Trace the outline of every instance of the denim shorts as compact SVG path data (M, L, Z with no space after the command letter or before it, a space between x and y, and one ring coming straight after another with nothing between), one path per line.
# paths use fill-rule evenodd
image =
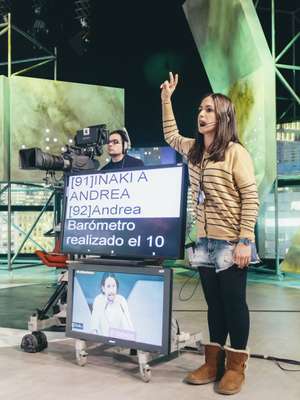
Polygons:
M234 264L233 259L233 253L237 242L224 240L204 238L198 238L193 247L192 245L188 251L190 267L197 268L202 266L215 268L217 273L231 267ZM255 264L261 262L257 253L255 243L251 243L251 259L250 264Z

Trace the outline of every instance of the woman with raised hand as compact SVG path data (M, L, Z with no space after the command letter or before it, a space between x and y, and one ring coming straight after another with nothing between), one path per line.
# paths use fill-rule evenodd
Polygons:
M205 347L205 363L196 370L189 373L185 379L186 382L199 385L219 380L217 387L218 392L224 394L233 394L239 392L245 377L245 369L249 354L247 347L249 332L249 312L246 300L246 291L247 269L252 256L256 255L254 231L259 203L253 165L250 155L240 142L238 137L234 107L230 99L223 94L215 93L205 95L199 103L197 122L197 132L195 138L184 137L179 132L172 108L172 95L178 84L178 76L170 72L169 79L162 83L161 90L163 129L166 142L188 160L189 175L196 221L197 239L194 252L193 262L198 268L204 294L208 307L208 322L210 341ZM226 346L226 341L229 334L230 346ZM223 361L226 356L226 367Z

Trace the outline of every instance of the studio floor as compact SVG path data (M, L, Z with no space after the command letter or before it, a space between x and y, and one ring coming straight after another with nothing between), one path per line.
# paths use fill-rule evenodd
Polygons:
M80 367L76 364L73 339L66 338L64 332L46 332L49 344L48 348L42 352L34 354L24 353L20 348L20 340L26 332L27 320L34 309L42 306L53 292L58 272L45 267L33 267L9 272L0 269L0 366L1 398L9 400L55 399L90 400L102 398L108 398L112 400L141 399L178 399L183 400L223 398L214 391L214 384L194 386L183 383L183 379L187 372L199 366L203 361L203 356L195 353L184 352L178 357L170 361L158 364L152 367L152 378L147 384L141 380L137 365L128 361L128 349L118 353L116 349L100 346L90 349L86 367ZM280 280L272 275L250 272L248 279L248 303L251 313L251 329L249 343L251 353L300 361L300 276L286 276ZM272 361L250 358L246 382L242 391L232 398L258 400L270 398L277 400L300 400L300 366L282 363L278 365ZM179 272L175 274L173 296L173 315L178 321L181 331L190 332L201 332L204 342L208 340L206 317L206 306L201 289L195 286L198 281L194 278L187 280L189 273Z

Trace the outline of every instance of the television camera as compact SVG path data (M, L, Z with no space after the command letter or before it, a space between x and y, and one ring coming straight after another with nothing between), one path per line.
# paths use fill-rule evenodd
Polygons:
M75 138L75 146L66 145L66 151L58 156L47 153L36 147L28 149L23 149L19 150L20 169L36 169L48 171L78 172L85 170L97 170L100 166L99 162L94 158L103 154L103 145L107 144L109 131L107 129L105 124L92 126L77 131Z

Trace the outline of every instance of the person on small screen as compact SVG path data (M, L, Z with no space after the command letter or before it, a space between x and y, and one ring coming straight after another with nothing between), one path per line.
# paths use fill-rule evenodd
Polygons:
M126 339L132 339L135 331L130 317L128 305L126 300L122 295L118 294L119 283L116 277L113 273L106 272L103 275L100 286L101 286L101 293L95 297L93 304L91 319L91 331L95 334L108 337L117 337Z
M195 264L198 269L203 290L208 306L208 321L210 341L205 347L205 364L187 375L185 382L199 385L219 380L216 390L222 394L233 394L239 392L245 379L245 368L250 355L247 346L249 331L249 313L246 298L247 265L256 258L254 229L258 212L259 201L252 159L246 149L241 143L238 136L234 106L229 97L219 93L212 93L204 96L199 103L195 138L184 137L179 132L173 111L171 98L178 83L178 76L170 72L169 77L161 86L161 94L164 136L167 143L181 154L187 157L193 202L196 219L197 237L194 254L199 256ZM225 346L228 334L230 338L230 346ZM219 370L224 370L220 380ZM224 362L226 356L226 368Z
M111 132L109 136L108 143L108 153L111 159L107 164L102 167L101 171L112 170L117 170L125 168L138 167L143 167L145 163L141 160L128 155L127 152L130 146L130 140L127 131L123 129L119 129Z

